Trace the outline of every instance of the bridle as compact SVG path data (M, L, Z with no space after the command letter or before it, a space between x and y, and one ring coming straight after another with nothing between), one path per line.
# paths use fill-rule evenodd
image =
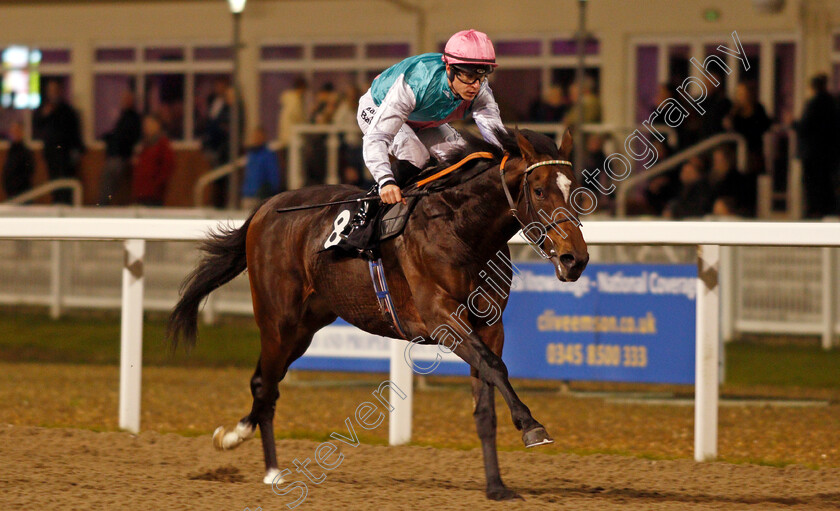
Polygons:
M572 162L565 160L548 160L535 163L527 167L523 174L522 183L522 190L517 201L515 203L505 180L505 166L510 156L506 151L499 166L500 177L503 189L510 207L510 212L520 225L523 231L523 236L547 259L549 258L538 244L538 242L534 242L525 234L526 225L519 217L518 212L518 203L524 195L526 214L535 219L540 218L533 207L531 200L530 186L528 180L530 173L535 169L542 166L553 165L566 165L572 168ZM546 233L552 228L565 222L573 220L580 228L581 222L577 217L571 218L564 214L562 217L548 224L544 224L538 220L533 221L542 226ZM552 245L552 248L556 254L554 243L546 234L546 237Z

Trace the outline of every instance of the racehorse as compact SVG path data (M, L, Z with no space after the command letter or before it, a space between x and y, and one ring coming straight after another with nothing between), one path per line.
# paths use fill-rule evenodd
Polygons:
M502 483L497 459L494 390L498 388L527 447L553 441L512 388L502 356L504 329L501 321L463 311L470 294L479 287L487 260L501 253L509 257L507 242L524 225L543 231L533 245L554 264L556 276L562 281L576 281L589 261L588 250L570 202L577 185L569 158L572 150L572 136L566 131L558 148L550 138L533 132L504 130L495 133L503 148L466 134L463 146L446 157L439 169L475 151L486 151L492 156L488 169L462 182L419 199L402 235L382 243L379 247L394 304L407 339L421 339L423 344L435 344L435 328L444 325L463 334L463 340L451 350L470 365L475 421L483 452L487 497L496 501L519 497ZM174 348L182 337L190 346L196 342L198 306L209 293L248 269L256 324L260 329L261 351L250 385L253 401L251 412L241 419L233 432L218 428L213 442L220 450L234 448L260 428L266 468L265 483L270 483L279 474L273 429L274 408L279 395L278 385L292 363L306 352L316 332L339 317L369 333L397 339L399 335L381 313L366 260L321 250L334 229L337 206L278 214L277 209L343 199L361 191L346 185L323 185L281 193L263 203L240 228L215 232L201 247L205 255L181 287L182 296L170 316L168 336ZM510 290L512 268L499 265L507 275L486 294L504 310Z

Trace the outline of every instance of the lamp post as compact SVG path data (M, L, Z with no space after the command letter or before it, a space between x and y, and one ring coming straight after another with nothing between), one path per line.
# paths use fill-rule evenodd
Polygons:
M585 164L586 153L585 140L585 134L583 133L584 117L584 107L583 103L585 72L585 44L587 39L586 26L586 10L587 0L579 0L579 22L577 34L577 66L576 70L577 94L577 104L573 106L576 110L576 120L574 128L576 140L574 146L574 159L575 163L579 168Z
M247 0L228 0L230 10L233 16L233 60L232 83L234 94L233 102L230 107L229 148L229 160L233 165L234 169L228 180L228 189L227 206L232 209L236 207L239 189L238 168L236 163L240 153L240 99L239 66L239 51L241 44L241 16Z

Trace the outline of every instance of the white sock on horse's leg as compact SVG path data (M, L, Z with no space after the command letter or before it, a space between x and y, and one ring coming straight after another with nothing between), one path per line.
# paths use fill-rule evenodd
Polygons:
M224 450L232 449L238 447L241 443L250 438L254 435L255 429L250 424L241 422L237 424L234 430L230 432L226 432L225 428L221 426L214 431L213 438L213 442L217 449Z
M263 480L264 484L269 484L273 485L277 484L281 484L285 481L282 477L278 477L282 472L277 468L272 468L267 471L265 476Z

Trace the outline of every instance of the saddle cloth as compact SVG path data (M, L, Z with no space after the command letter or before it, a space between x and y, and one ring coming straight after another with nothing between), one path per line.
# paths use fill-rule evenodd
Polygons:
M402 233L409 217L419 197L408 197L405 204L400 203L388 205L373 201L347 204L339 209L334 222L334 229L324 244L324 250L335 249L351 256L365 256L369 259L373 259L374 253L381 242L396 237ZM351 199L378 195L374 190L367 193L349 197Z
M335 249L351 256L363 256L370 260L376 259L378 244L402 234L409 218L420 197L405 197L406 204L383 204L378 201L368 201L343 205L338 211L333 223L334 229L325 241L323 250ZM421 189L425 193L434 193L473 178L485 171L490 165L490 153L474 153L455 165L436 174L437 167L429 167L421 173L407 162L398 162L395 174L404 194L415 193ZM378 196L377 186L367 192L348 197L349 199ZM408 174L408 179L399 179Z

